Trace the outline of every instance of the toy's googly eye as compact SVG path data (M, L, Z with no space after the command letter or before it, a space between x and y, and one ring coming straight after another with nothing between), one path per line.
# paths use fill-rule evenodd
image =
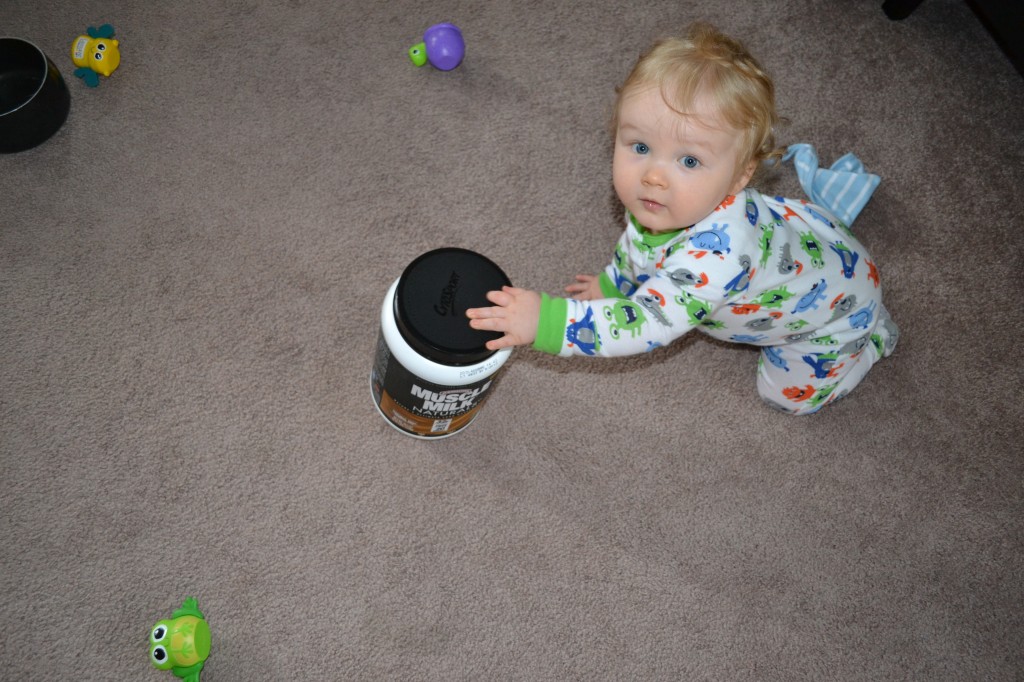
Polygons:
M97 50L101 51L101 52L106 50L106 45L102 43L101 43L97 45Z
M151 659L153 663L160 665L164 663L167 659L167 653L166 649L162 646L157 646L152 649L151 654Z
M162 625L157 625L153 630L151 634L151 642L155 643L162 641L166 638L167 634L167 630L166 626Z
M94 55L94 59L97 61L101 61L103 58L103 53L101 52L96 52Z

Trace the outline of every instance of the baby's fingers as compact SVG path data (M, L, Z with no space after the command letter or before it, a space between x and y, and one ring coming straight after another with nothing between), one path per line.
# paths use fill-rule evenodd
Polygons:
M466 316L472 320L478 320L504 317L504 309L499 306L493 307L470 308L466 310Z
M485 344L488 349L494 351L509 347L513 347L517 345L510 335L506 334L500 338L489 341Z
M480 316L472 316L469 322L469 326L474 329L486 331L494 331L503 332L507 331L507 326L506 321L502 318L485 314ZM477 309L480 310L494 310L492 309Z
M578 274L574 277L574 281L566 286L565 291L574 293L586 291L589 287L591 282L595 277L590 275Z
M526 290L510 286L505 286L500 290L489 291L486 295L487 299L498 306L505 307L510 306L515 300L519 296Z

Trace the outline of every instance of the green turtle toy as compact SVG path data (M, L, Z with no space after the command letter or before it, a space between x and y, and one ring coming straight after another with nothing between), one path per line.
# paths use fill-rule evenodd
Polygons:
M211 639L210 630L203 614L199 609L195 598L189 597L183 601L181 608L173 612L170 619L157 621L150 633L150 644L149 657L152 664L158 669L169 670L177 677L187 682L200 682L200 674L211 647Z

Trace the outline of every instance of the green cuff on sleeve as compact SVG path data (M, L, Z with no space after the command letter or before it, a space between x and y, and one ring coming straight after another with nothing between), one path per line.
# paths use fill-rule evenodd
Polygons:
M551 297L541 292L541 308L536 338L533 345L534 350L556 355L561 351L563 341L565 337L565 327L568 311L568 300L561 298Z
M616 299L628 298L618 289L613 281L606 271L602 271L599 276L599 283L604 297L607 298L618 298Z

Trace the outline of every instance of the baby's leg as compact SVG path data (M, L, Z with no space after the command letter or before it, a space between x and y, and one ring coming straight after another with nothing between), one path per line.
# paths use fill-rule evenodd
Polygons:
M757 381L758 393L769 405L784 412L801 415L814 413L827 404L850 393L860 383L871 367L883 356L870 334L840 347L816 345L805 341L797 344L764 348L759 359Z
M884 357L890 356L896 347L900 332L884 305L880 305L879 318L871 338L877 349Z

